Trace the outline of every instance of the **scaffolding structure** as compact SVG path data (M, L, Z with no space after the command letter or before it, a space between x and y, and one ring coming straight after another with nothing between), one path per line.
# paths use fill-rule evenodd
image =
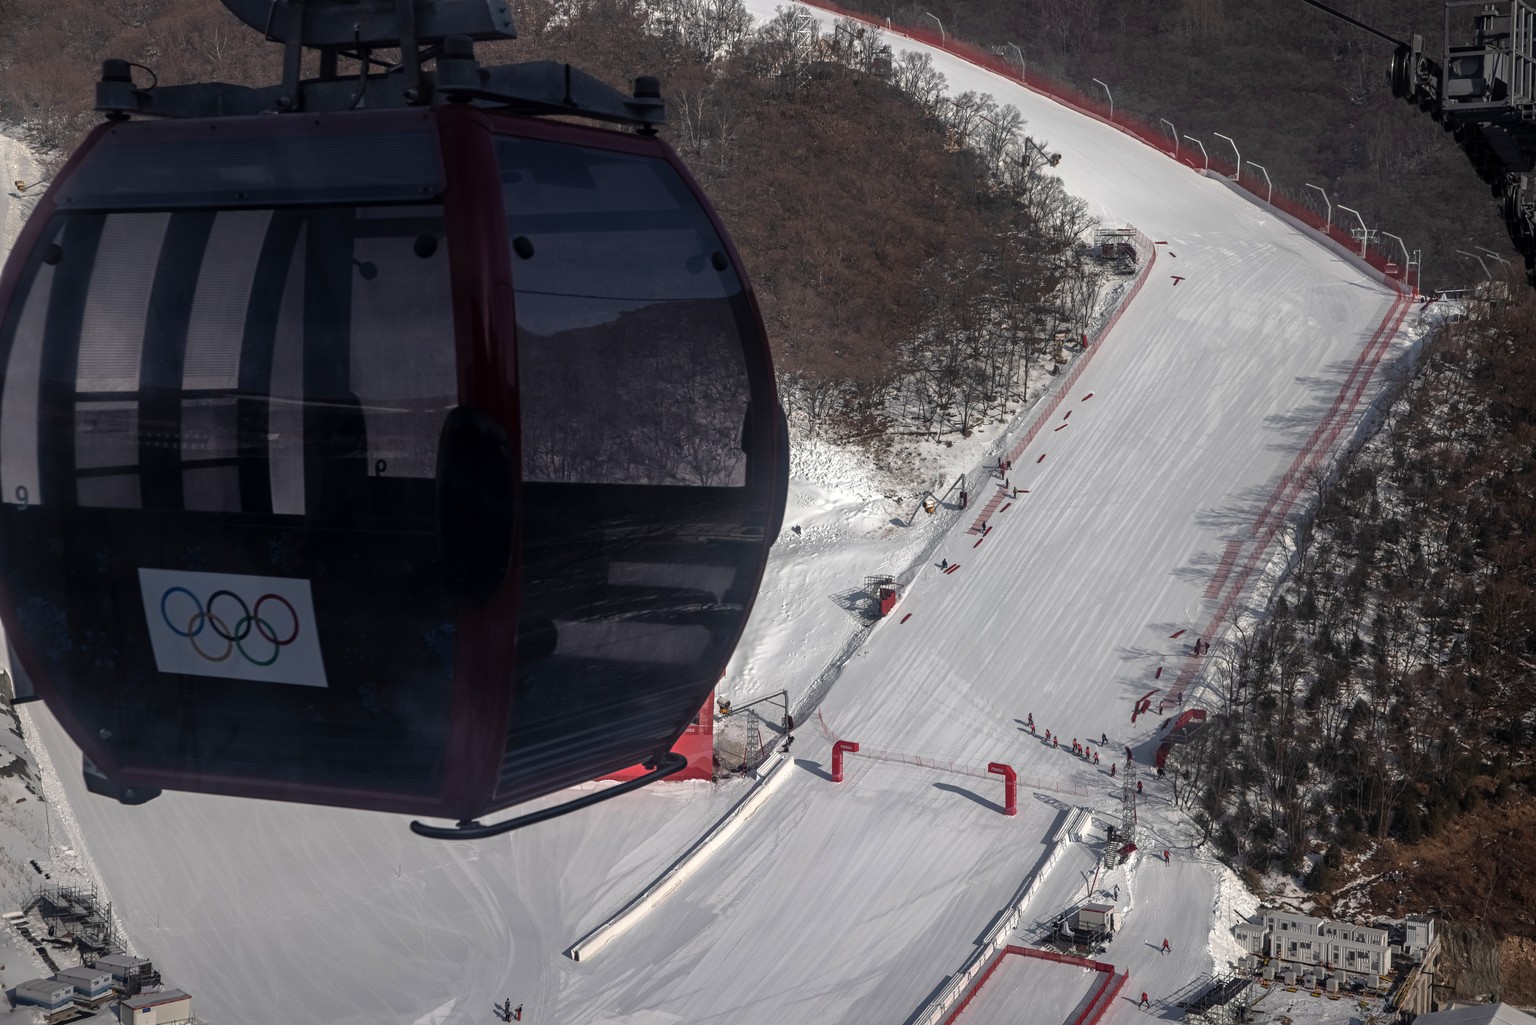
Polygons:
M1180 1001L1178 1005L1184 1009L1186 1020L1196 1020L1218 1025L1233 1025L1244 1020L1251 1005L1250 992L1253 985L1252 979L1237 975L1222 975L1214 978L1188 1001Z
M45 941L56 947L77 947L83 954L94 955L124 952L124 946L114 924L110 902L103 902L95 884L77 885L50 882L35 890L25 907L25 912L38 914L47 931Z

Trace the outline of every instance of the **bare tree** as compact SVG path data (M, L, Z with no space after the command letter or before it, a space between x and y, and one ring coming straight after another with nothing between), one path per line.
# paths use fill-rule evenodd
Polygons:
M893 85L925 109L936 110L947 85L945 76L934 67L931 56L926 53L907 50L900 53L893 66Z

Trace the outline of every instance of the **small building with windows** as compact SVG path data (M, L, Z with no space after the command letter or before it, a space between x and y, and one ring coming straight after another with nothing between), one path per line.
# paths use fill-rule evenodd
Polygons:
M1093 936L1112 937L1119 927L1119 913L1114 905L1103 903L1088 903L1077 910L1077 930Z
M145 968L151 966L151 962L147 959L127 954L108 954L97 958L95 963L96 967L111 973L115 981L121 982L131 975L137 975Z
M1404 941L1402 946L1403 954L1411 960L1420 961L1424 960L1427 954L1436 947L1437 939L1434 918L1423 915L1408 915L1405 920Z
M1388 975L1392 969L1392 947L1387 930L1278 911L1261 911L1260 915L1234 927L1234 935L1248 952L1265 955L1273 959L1358 974Z
M114 997L113 977L111 972L99 967L72 966L64 968L55 973L54 978L61 983L67 982L73 986L75 1001L83 1007L94 1008Z
M14 990L14 1001L19 1006L30 1006L39 1008L48 1016L68 1008L73 1008L75 988L72 982L48 978L38 978L19 983Z
M1256 916L1251 919L1239 922L1233 928L1234 936L1247 953L1259 955L1267 955L1266 941L1268 933L1268 929L1262 917Z
M148 988L157 987L161 984L161 977L154 969L152 962L147 959L127 954L111 954L98 957L94 967L111 973L115 990L121 994L134 995Z
M156 992L149 992L123 998L118 1005L118 1020L121 1025L178 1025L192 1020L191 996L180 990L167 988Z

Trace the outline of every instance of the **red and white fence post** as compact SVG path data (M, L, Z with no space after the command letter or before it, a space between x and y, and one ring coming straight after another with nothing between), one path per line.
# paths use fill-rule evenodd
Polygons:
M832 782L837 783L843 782L843 756L845 752L854 753L859 752L859 743L845 740L839 740L834 745L832 751Z
M1005 783L1005 816L1015 816L1017 812L1017 779L1015 771L1010 765L998 762L989 763L988 772L1003 775Z

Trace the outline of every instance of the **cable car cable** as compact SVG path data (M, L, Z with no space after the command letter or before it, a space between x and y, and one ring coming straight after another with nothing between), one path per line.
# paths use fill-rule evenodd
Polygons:
M1318 0L1302 0L1303 3L1310 5L1352 25L1375 35L1399 47L1407 47L1408 44L1376 28L1338 10Z

